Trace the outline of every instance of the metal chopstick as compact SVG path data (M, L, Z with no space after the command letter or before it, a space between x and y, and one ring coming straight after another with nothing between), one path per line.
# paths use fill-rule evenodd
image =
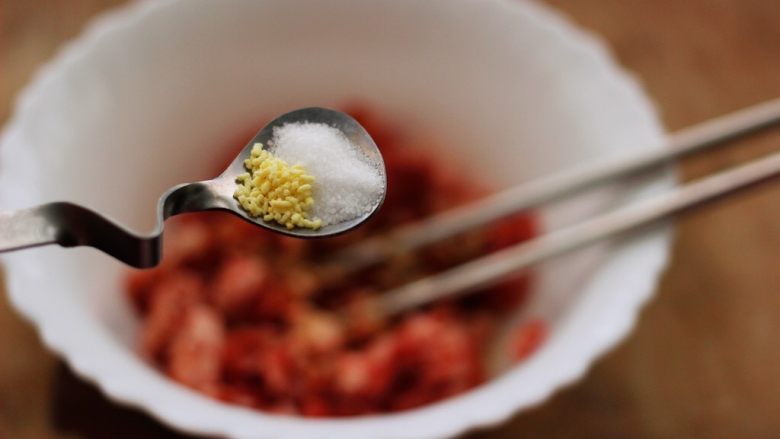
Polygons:
M492 284L524 268L600 240L624 233L749 186L780 176L780 152L729 170L723 171L678 188L672 191L638 203L550 233L531 240L477 259L454 268L383 293L377 299L378 308L384 315L393 315L435 300L461 295Z
M663 147L650 149L646 152L623 154L562 172L519 186L502 191L472 203L435 215L416 223L401 227L392 232L365 240L334 255L331 261L346 271L356 271L389 258L491 222L506 216L618 177L627 175L645 168L673 161L678 158L772 126L780 122L780 97L693 126L668 135Z

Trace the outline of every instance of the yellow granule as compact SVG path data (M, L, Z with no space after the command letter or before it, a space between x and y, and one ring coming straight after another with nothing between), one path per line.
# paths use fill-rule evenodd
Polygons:
M306 173L305 169L299 165L290 166L287 162L276 157L264 149L262 143L255 143L253 147L249 158L244 161L245 167L249 172L240 175L237 179L238 187L233 195L245 210L253 217L260 217L265 221L269 222L273 220L289 229L296 227L318 229L322 223L320 219L309 219L308 213L314 202L311 194L314 177Z

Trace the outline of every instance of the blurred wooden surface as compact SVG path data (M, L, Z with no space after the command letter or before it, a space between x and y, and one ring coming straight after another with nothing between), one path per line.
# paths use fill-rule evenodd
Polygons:
M473 434L471 438L780 438L780 229L780 184L773 184L686 217L680 222L671 264L664 277L655 300L643 311L640 323L628 341L596 364L585 380L555 395L544 406L519 414L507 425ZM773 0L548 0L579 23L602 35L612 46L619 60L641 78L649 94L655 98L669 129L679 128L780 94L780 2ZM6 298L0 293L0 438L171 438L179 437L140 413L113 405L88 385L75 378L42 347L32 328L11 311ZM10 116L12 99L38 66L51 56L62 42L77 34L86 20L120 1L112 0L0 0L0 122ZM779 148L780 133L762 136L711 156L685 161L682 175L691 178Z

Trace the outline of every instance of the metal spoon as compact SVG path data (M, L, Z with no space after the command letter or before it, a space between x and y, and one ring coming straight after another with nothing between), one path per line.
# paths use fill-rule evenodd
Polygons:
M358 122L344 113L323 108L313 107L293 111L276 118L257 133L222 174L211 180L182 184L169 189L159 199L157 211L158 220L154 231L147 235L140 235L87 208L69 202L55 202L11 212L0 212L0 252L10 251L52 244L58 244L64 247L89 246L96 248L131 266L145 268L157 265L160 261L164 219L183 213L211 210L224 210L271 231L300 238L315 238L332 236L346 232L361 224L374 214L383 203L387 185L385 167L381 154L372 138ZM275 127L294 122L324 123L340 130L381 171L384 187L382 195L364 215L341 223L328 225L317 230L305 229L288 229L282 225L249 216L233 197L237 176L245 172L243 162L249 155L253 145L258 142L268 145Z

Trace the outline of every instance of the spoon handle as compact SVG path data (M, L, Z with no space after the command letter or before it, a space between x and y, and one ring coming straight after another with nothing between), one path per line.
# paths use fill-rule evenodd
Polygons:
M46 245L57 244L64 247L89 246L96 248L130 265L137 267L148 267L156 265L160 258L160 235L141 236L133 233L101 215L87 208L69 202L54 202L30 208L7 212L0 212L0 252L5 252Z
M166 218L182 213L214 209L225 209L225 197L220 195L218 185L212 181L179 185L166 192L160 199L158 206L158 221L155 230L147 235L137 234L100 214L82 206L66 202L56 202L19 210L0 213L0 253L53 244L57 244L63 247L90 246L104 252L129 265L139 268L149 268L157 265L162 258L161 249L163 223Z
M0 252L4 252L52 244L58 242L59 227L50 218L51 211L57 209L52 203L31 208L7 212L0 212Z

